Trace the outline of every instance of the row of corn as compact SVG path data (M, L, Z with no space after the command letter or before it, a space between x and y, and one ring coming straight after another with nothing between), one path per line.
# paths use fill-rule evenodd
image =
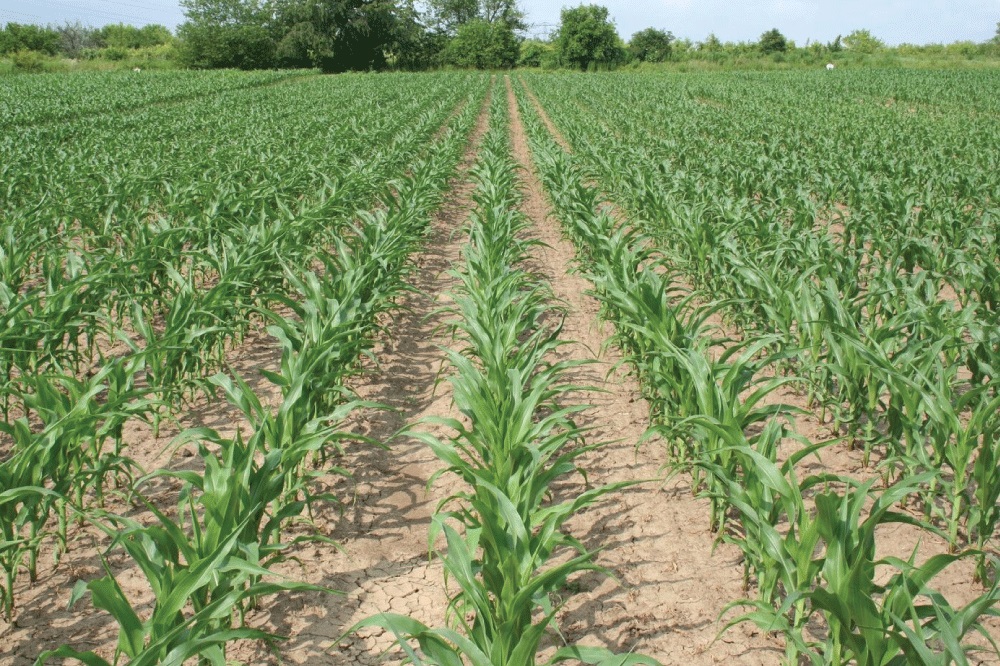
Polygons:
M215 286L196 289L194 278L168 265L166 279L189 285L162 305L166 321L187 296L206 319L177 326L169 340L129 340L128 353L99 362L93 375L80 378L50 363L10 373L11 394L24 414L1 425L13 443L10 455L0 463L0 519L5 613L13 615L17 573L35 574L39 552L54 541L56 555L68 548L67 525L74 518L108 534L109 552L122 550L145 577L155 598L152 613L141 613L121 589L105 552L106 577L79 583L71 596L74 603L89 593L93 606L111 614L120 628L114 661L67 646L38 656L39 664L54 657L72 657L87 663L179 664L195 656L203 663L225 664L226 645L239 639L278 639L244 624L245 615L265 594L314 587L273 577L268 569L288 556L296 542L326 538L306 528L289 540L289 525L308 520L314 502L312 478L339 470L328 461L350 437L343 421L363 404L347 388L406 287L411 255L421 244L429 218L440 202L475 118L479 85L437 138L431 136L451 109L422 117L414 134L406 133L410 162L375 162L370 185L341 200L340 206L374 202L373 212L338 217L326 189L285 220L262 217L249 235L273 241L287 231L286 243L261 246L224 233L210 234L207 247L220 249ZM191 444L198 453L191 469L144 472L128 458L121 431L128 419L156 420L162 412L172 416L186 404L179 385L189 381L209 397L221 396L241 413L247 428L231 436L206 428L183 429L173 445ZM272 409L241 376L226 364L226 351L237 342L250 314L263 320L281 350L280 369L264 376L281 396ZM140 520L106 510L102 495L109 489L142 509ZM180 487L175 508L164 510L156 496L168 486ZM153 369L174 369L196 354L200 364L168 379ZM219 356L207 359L197 339L218 335ZM246 273L268 258L263 282ZM151 334L164 336L163 324L149 327Z
M995 124L981 121L974 110L988 103L981 77L937 74L922 81L904 72L856 72L835 84L853 97L843 106L816 105L818 89L829 84L807 76L694 77L683 82L668 78L649 78L652 90L641 91L628 76L599 82L584 106L569 100L568 85L593 86L592 81L549 81L537 91L571 138L582 165L636 220L668 262L703 302L716 302L729 325L750 340L771 340L767 349L777 354L767 372L790 376L793 388L836 436L862 451L861 466L871 466L887 485L901 478L930 476L914 497L928 522L944 531L953 553L968 547L995 551L1000 506L1000 396L996 375L1000 366L1000 328L997 316L998 180L990 162ZM925 100L905 108L869 103L874 80L887 90ZM654 92L686 88L695 95L668 98ZM772 85L779 81L787 86L777 100ZM988 576L983 558L977 576Z
M766 398L793 378L765 372L794 354L778 336L759 334L742 341L724 339L705 322L718 305L702 305L676 284L682 282L651 236L622 223L601 205L602 194L587 181L587 174L549 135L523 89L517 90L539 173L569 236L577 243L580 261L607 318L616 325L616 340L641 382L651 409L651 431L669 445L676 465L692 471L695 489L712 502L712 526L720 539L737 545L744 555L747 585L756 587L756 597L735 601L728 609L744 608L727 626L748 621L785 636L787 664L967 663L965 637L978 632L991 642L979 619L997 613L1000 592L995 581L979 598L958 609L933 590L935 576L962 557L986 557L977 548L920 561L916 550L908 560L876 556L878 526L894 522L910 523L934 533L941 530L896 508L901 501L917 497L932 479L933 473L906 475L883 488L836 474L803 474L801 462L831 443L807 443L781 461L777 454L796 408ZM887 581L876 573L885 567L893 572Z
M553 485L570 475L583 474L577 460L597 445L585 443L585 431L573 420L586 406L571 402L572 387L568 374L579 362L554 360L556 350L567 342L560 339L560 311L546 282L525 267L535 241L526 234L531 222L520 212L518 167L512 158L506 97L495 94L490 109L490 125L471 173L475 188L462 265L456 266L452 330L455 347L448 351L455 405L464 417L441 422L453 433L444 439L425 432L419 435L447 467L439 473L455 475L463 485L438 505L429 538L456 589L448 602L447 626L432 628L412 618L384 612L354 627L380 626L394 633L413 663L495 666L529 666L545 655L544 664L566 661L607 664L656 664L654 660L638 655L613 655L605 649L572 645L559 648L546 644L547 629L553 626L570 578L583 571L597 569L593 552L564 530L568 519L622 484L599 486L569 497L559 497Z

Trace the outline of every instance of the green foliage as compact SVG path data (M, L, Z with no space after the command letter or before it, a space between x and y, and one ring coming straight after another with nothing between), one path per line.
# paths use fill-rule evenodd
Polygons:
M276 46L276 54L278 63L282 66L296 68L319 68L326 58L332 57L332 48L328 39L310 22L305 21L293 25Z
M518 63L519 45L516 37L510 26L502 22L491 23L480 19L473 19L458 27L455 37L450 40L443 53L444 62L458 67L482 69L510 69Z
M674 38L672 32L659 30L654 28L649 28L634 34L628 45L629 54L636 60L642 62L662 62L670 60Z
M561 21L554 42L560 61L567 66L585 71L595 65L614 65L622 62L624 58L624 50L614 25L610 20L607 8L596 5L582 5L574 8L564 8L561 13Z
M869 30L864 29L860 29L852 32L842 39L843 45L848 51L865 54L873 54L885 48L885 44L873 35Z
M539 68L555 60L556 56L555 47L549 42L532 39L528 39L521 43L517 65L520 67Z
M149 25L139 28L123 24L109 25L102 28L89 28L78 22L67 22L60 26L43 28L38 26L10 23L0 30L0 54L11 53L16 68L21 71L31 72L48 71L67 71L79 63L63 61L57 58L81 59L90 61L101 60L134 66L139 61L171 61L175 54L170 46L173 42L173 37L168 29L159 25ZM156 57L149 57L154 52L158 52Z
M431 0L427 4L424 20L438 31L454 36L461 26L476 20L480 20L492 24L501 24L513 31L521 30L525 27L523 11L519 8L516 0Z
M427 5L426 15L430 24L434 26L440 32L453 35L458 27L480 17L480 0L431 0Z
M721 41L714 33L710 33L703 42L700 43L698 49L701 51L705 51L709 53L714 53L722 50L723 46Z
M61 40L60 34L56 29L29 24L21 24L9 22L0 31L0 54L10 54L25 51L33 51L41 54L54 55L59 51Z
M238 67L244 69L257 69L273 67L318 67L327 72L385 69L389 63L388 56L420 41L414 37L415 14L402 8L393 0L291 0L270 8L262 8L255 3L238 0L187 0L184 4L188 20L178 31L184 42L182 57L187 66L202 68ZM421 59L410 59L411 64Z
M788 42L784 35L776 28L774 28L762 34L758 42L758 46L763 54L783 53L788 50Z
M180 5L184 10L185 15L189 22L196 25L212 25L216 26L229 25L263 25L268 18L269 8L266 3L249 0L180 0Z
M394 42L401 19L397 18L395 2L391 0L303 0L287 4L276 22L278 26L288 26L292 29L304 23L308 24L313 36L311 52L299 53L299 58L309 57L315 65L329 72L340 71L382 69L386 67L386 52Z
M179 57L183 66L197 69L230 68L247 70L267 68L273 66L275 60L276 46L269 32L261 26L243 25L197 25L189 22L182 25L177 32L181 42Z
M441 65L441 55L448 43L448 36L444 33L427 30L415 20L404 20L387 55L387 64L394 69L413 71L425 70Z
M169 29L162 25L152 24L146 25L140 28L125 24L109 24L96 31L95 38L100 45L107 47L115 47L123 49L135 49L151 47L170 43L173 37Z
M12 53L11 58L14 68L19 71L27 73L36 73L45 71L46 58L41 53L34 51L23 50Z

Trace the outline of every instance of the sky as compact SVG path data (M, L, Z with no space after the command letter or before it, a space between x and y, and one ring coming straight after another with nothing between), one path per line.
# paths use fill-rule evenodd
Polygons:
M986 41L995 35L1000 16L1000 0L656 0L644 2L627 2L623 0L587 0L607 6L621 36L626 39L639 30L650 26L671 31L675 36L700 41L713 31L722 41L757 41L763 32L775 27L801 46L808 40L826 42L860 28L866 28L888 44L951 42L961 40ZM13 22L46 24L77 20L95 26L119 22L135 24L160 23L173 29L185 19L178 0L0 0L0 23ZM529 32L540 36L558 26L560 8L580 4L579 0L520 0L531 27Z

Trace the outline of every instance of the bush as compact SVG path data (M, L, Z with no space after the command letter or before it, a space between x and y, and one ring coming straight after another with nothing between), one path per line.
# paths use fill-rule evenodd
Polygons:
M122 47L107 47L99 51L99 56L104 59L114 62L119 62L125 60L129 55L129 49Z
M178 53L180 61L183 66L199 69L221 68L262 69L274 67L276 63L276 46L268 31L262 27L229 25L223 26L199 26L189 23L182 26L179 33L182 43Z
M537 68L543 66L543 60L548 56L553 59L555 50L551 44L539 40L529 39L521 43L519 58L517 63L519 67Z
M519 47L512 26L499 22L491 22L475 19L460 26L456 35L448 44L444 53L444 60L448 64L464 68L489 69L510 69L518 63Z
M41 53L34 51L19 51L11 55L12 62L15 70L23 72L34 73L45 71L45 58Z
M788 42L785 36L776 28L762 34L758 43L760 51L765 54L782 53L788 49Z
M674 37L672 32L649 28L634 34L627 48L634 59L641 62L664 62L670 59Z
M0 30L0 54L14 54L24 51L34 51L49 55L54 55L58 52L61 40L60 34L53 29L27 24L7 23L5 27Z

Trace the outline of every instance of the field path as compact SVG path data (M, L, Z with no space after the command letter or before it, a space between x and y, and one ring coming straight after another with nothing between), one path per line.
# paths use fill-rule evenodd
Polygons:
M532 164L526 134L508 76L506 81L514 155L523 169L524 211L534 222L534 235L545 244L535 249L535 268L548 279L557 298L566 306L565 337L578 343L564 347L567 357L592 359L595 363L581 368L575 380L602 390L577 397L577 401L592 405L579 420L591 428L590 440L609 442L582 461L592 484L626 481L655 480L615 493L571 521L570 531L592 549L604 548L597 561L612 571L619 581L595 573L579 580L579 593L569 600L559 618L561 631L569 641L649 654L666 664L773 664L780 658L779 644L749 627L736 628L712 646L720 626L715 620L727 601L741 597L742 568L737 550L720 545L712 555L712 536L708 529L708 503L692 496L689 479L680 474L663 485L664 453L655 442L635 449L648 424L648 414L636 380L627 374L616 349L604 347L611 327L598 321L599 303L586 293L590 285L584 278L571 272L576 257L572 244L564 238Z

